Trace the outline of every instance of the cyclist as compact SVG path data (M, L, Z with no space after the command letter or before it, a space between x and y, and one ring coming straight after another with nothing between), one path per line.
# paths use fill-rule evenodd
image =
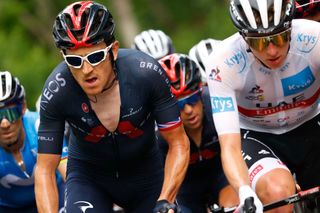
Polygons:
M207 213L207 205L213 203L218 203L218 196L220 205L226 207L232 207L238 203L237 195L226 179L223 172L220 157L220 148L212 117L210 100L208 88L202 86L200 70L197 64L187 55L175 53L164 57L158 61L166 72L171 84L171 90L177 99L182 121L190 142L190 159L188 169L184 180L177 196L177 201L183 213L193 212L196 213ZM165 156L168 149L168 143L158 134L158 140L159 146Z
M202 40L193 46L189 51L189 56L192 60L196 62L200 70L201 75L201 79L204 85L207 85L206 73L205 71L204 62L209 55L213 52L213 48L221 41L219 40L217 40L209 38L207 39Z
M69 5L57 15L53 28L53 33L56 46L60 49L65 60L57 66L47 79L43 91L40 106L39 149L38 163L36 169L36 181L37 203L39 212L54 212L57 206L51 174L58 162L65 121L70 124L69 150L66 186L66 212L80 212L80 209L95 212L112 212L112 204L117 204L129 212L174 212L177 208L174 201L185 174L189 157L189 142L182 125L178 107L174 98L170 92L170 86L163 70L155 59L140 51L129 49L119 49L119 44L114 35L115 25L111 13L104 5L91 1L80 1ZM163 136L170 143L169 154L164 166L161 160L161 154L155 140L155 120Z
M297 181L303 190L320 185L319 130L319 106L318 102L320 87L320 45L318 41L320 33L320 23L303 19L293 19L295 8L295 0L275 0L269 1L251 0L247 1L234 0L230 1L230 14L233 22L239 32L224 40L217 47L214 54L209 56L205 64L215 124L219 137L223 167L230 184L238 191L241 205L247 197L253 196L258 213L262 211L261 201L266 203L285 198L295 193L295 183L291 173L297 174ZM273 211L284 212L291 212L292 206L286 206Z
M167 55L171 54L175 52L173 44L171 38L162 31L160 30L156 30L151 29L143 31L141 33L135 36L134 41L131 48L136 49L142 51L150 55L156 59L158 60L163 57Z
M296 18L303 18L316 21L319 22L320 20L320 1L318 0L297 0L296 3L295 19Z
M33 173L36 162L37 152L37 130L39 123L39 115L35 112L28 111L26 107L25 93L24 88L19 82L17 78L13 77L9 71L0 71L0 78L1 83L0 92L0 177L0 212L13 213L37 213L34 189L34 177ZM60 207L63 207L63 193L64 185L61 177L65 177L67 148L65 148L58 168L61 174L56 176L60 197Z

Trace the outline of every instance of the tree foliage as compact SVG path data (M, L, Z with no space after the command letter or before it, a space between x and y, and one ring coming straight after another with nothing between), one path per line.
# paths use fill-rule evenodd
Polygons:
M0 70L8 70L18 77L25 87L27 92L27 101L29 109L34 109L34 104L37 98L41 93L44 82L49 74L62 58L58 50L54 45L52 38L52 25L57 14L67 5L74 1L66 0L53 1L51 0L12 0L8 1L0 1L0 24L1 28L0 35L0 58ZM201 40L209 37L218 39L222 39L230 35L235 31L230 21L227 8L227 1L219 0L123 0L97 0L97 2L104 4L112 12L117 24L117 37L122 45L122 47L129 47L134 35L131 30L129 33L122 29L134 29L140 31L147 29L160 29L167 33L172 39L177 52L183 53L187 53L192 46ZM130 4L128 8L132 9L132 19L136 21L131 23L137 25L132 27L119 27L125 24L121 19L119 7L114 1L122 1L121 4Z

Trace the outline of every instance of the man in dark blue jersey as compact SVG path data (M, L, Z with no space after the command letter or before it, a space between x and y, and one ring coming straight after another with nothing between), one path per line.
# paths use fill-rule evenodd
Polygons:
M111 212L114 203L122 207L128 212L176 212L177 207L174 202L178 190L183 180L189 160L189 141L183 129L177 104L170 90L169 82L163 70L156 60L146 54L136 50L129 50L119 49L119 44L114 35L115 26L111 14L103 5L90 1L83 1L74 3L65 8L56 18L53 28L53 33L56 46L60 48L65 61L59 64L48 78L43 90L40 107L39 148L39 154L35 177L37 201L39 212L57 212L57 197L52 176L60 158L62 140L65 121L69 123L71 130L69 141L69 150L66 187L66 212ZM166 161L163 167L159 150L155 140L155 120L164 138L168 141L170 147Z
M220 147L212 116L209 92L207 87L202 85L202 76L199 66L187 55L174 53L164 57L159 60L160 65L164 68L171 84L171 90L177 99L181 114L181 118L186 132L190 141L190 159L188 169L184 180L177 196L177 201L183 213L208 213L207 206L214 203L219 203L220 206L228 207L232 207L239 203L236 193L228 183L223 171L220 156ZM168 143L158 134L158 143L165 157L168 149Z

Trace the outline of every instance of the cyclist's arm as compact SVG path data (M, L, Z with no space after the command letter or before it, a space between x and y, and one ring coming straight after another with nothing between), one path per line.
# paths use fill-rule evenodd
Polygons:
M56 170L58 166L61 159L61 156L57 154L42 154L38 153L37 162L35 172L35 190L37 207L39 213L54 213L58 212L59 200L58 196L58 192L56 180Z
M173 129L164 131L160 131L162 136L168 143L169 147L165 163L164 181L162 189L160 196L158 200L162 200L164 199L172 203L174 202L176 196L180 186L184 178L189 162L189 140L184 130L183 125L179 125L179 126Z
M221 149L221 157L222 161L223 169L227 178L229 182L234 188L238 193L240 186L246 185L250 185L249 183L248 174L248 170L244 160L243 159L241 151L241 138L240 133L226 133L228 134L223 134L219 136L220 145Z

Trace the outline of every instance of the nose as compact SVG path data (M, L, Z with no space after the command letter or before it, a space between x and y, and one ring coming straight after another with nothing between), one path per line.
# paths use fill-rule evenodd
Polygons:
M0 123L0 127L2 128L6 128L10 127L10 123L11 124L8 119L4 118L2 118Z
M81 68L83 73L85 74L89 74L91 71L92 73L93 67L88 61L84 60L83 64Z
M272 56L277 55L278 49L278 47L271 42L268 44L268 45L266 50L268 55Z
M191 105L187 104L185 104L183 109L184 113L189 114L191 114L193 109L193 107Z

